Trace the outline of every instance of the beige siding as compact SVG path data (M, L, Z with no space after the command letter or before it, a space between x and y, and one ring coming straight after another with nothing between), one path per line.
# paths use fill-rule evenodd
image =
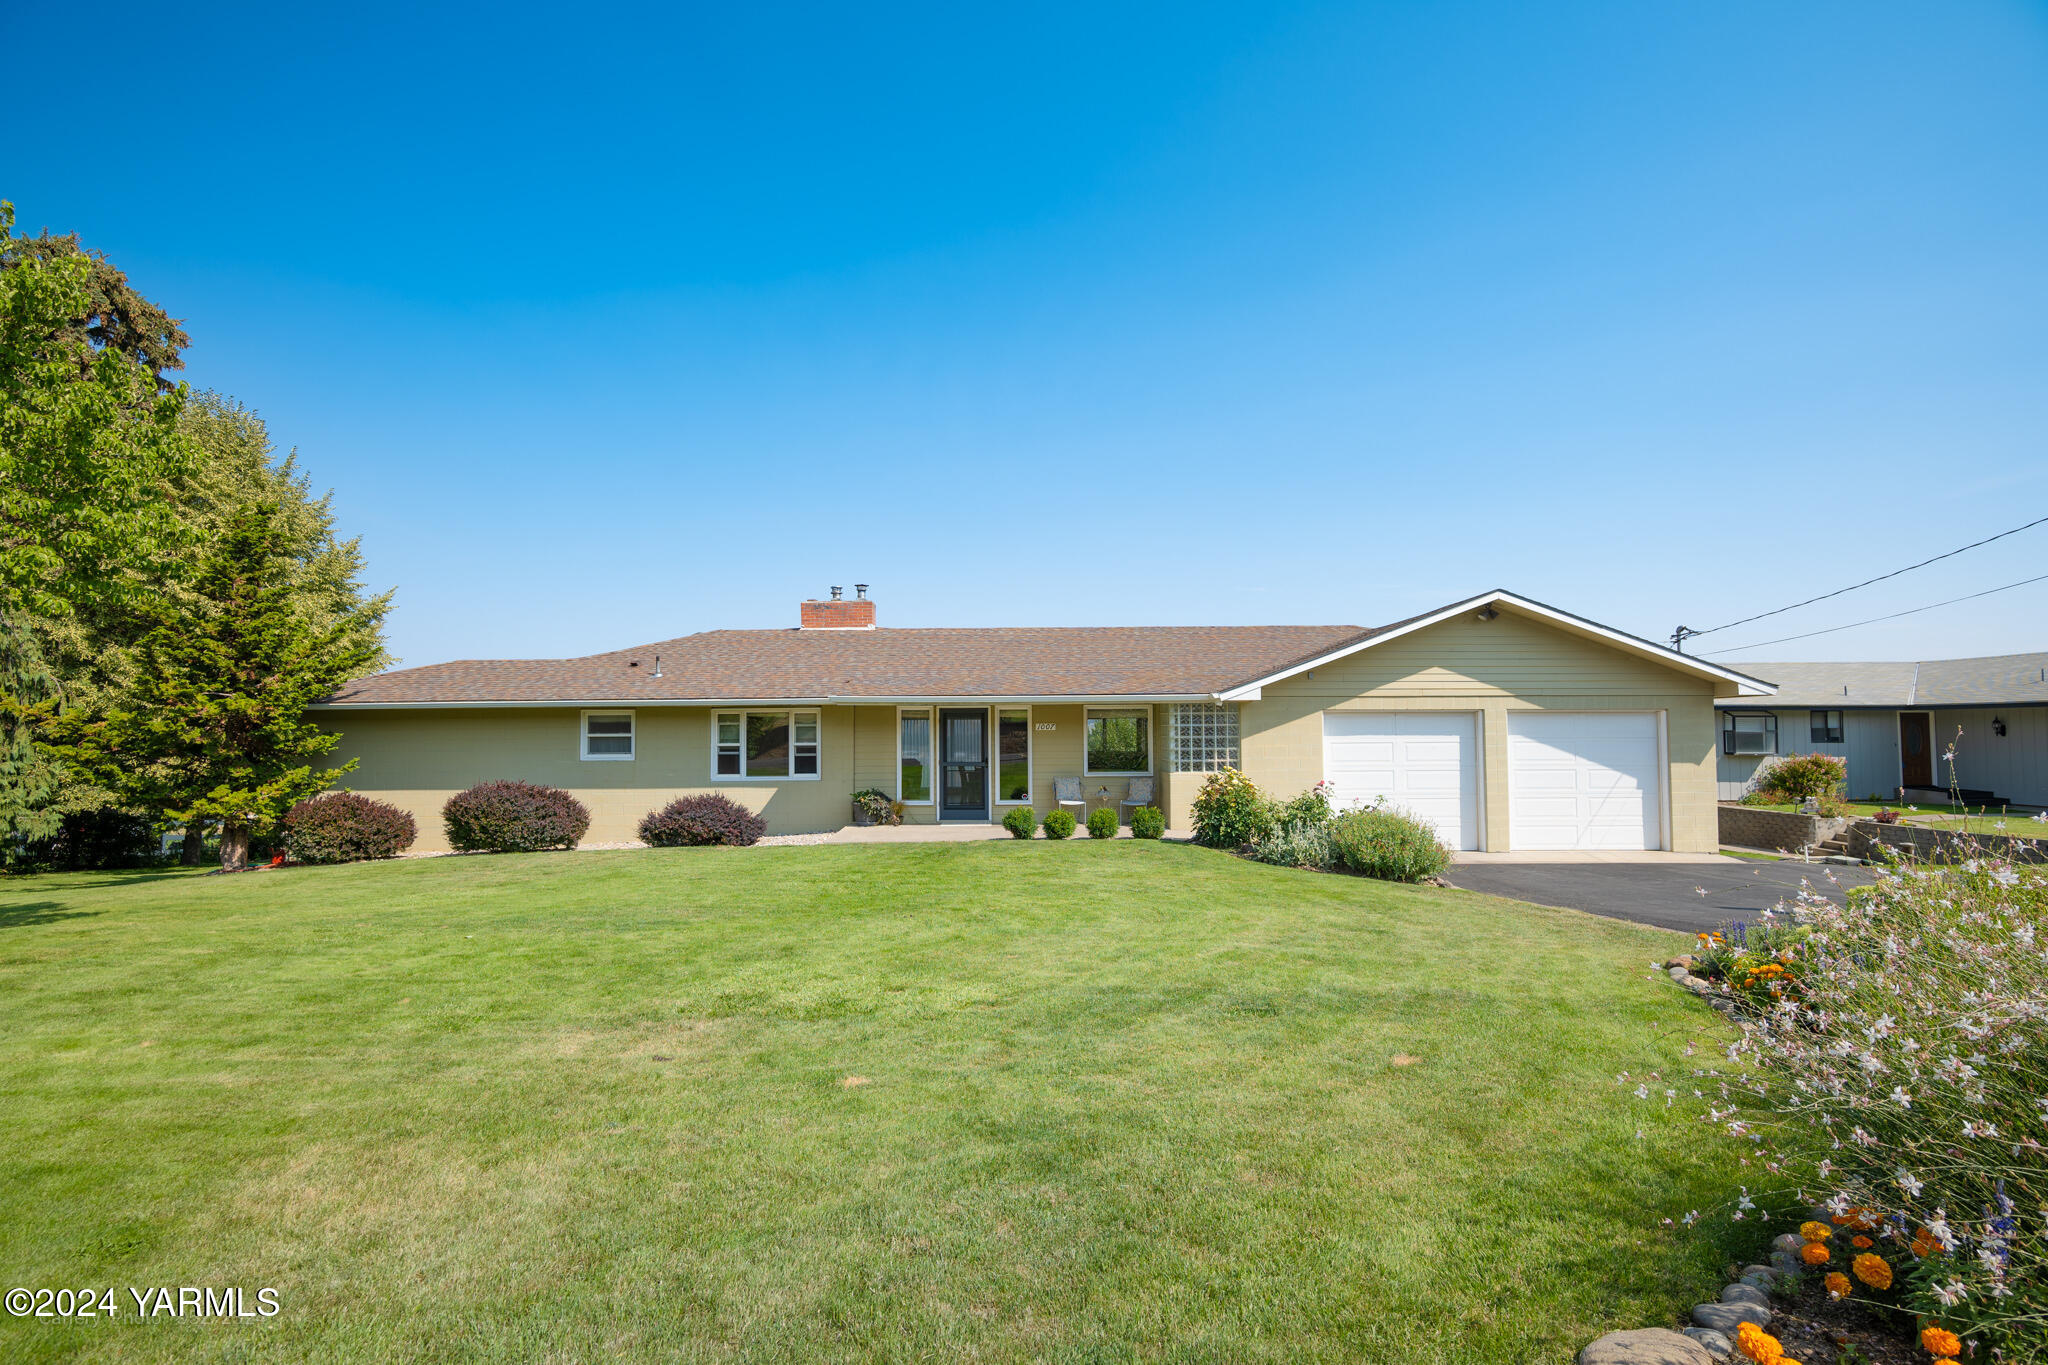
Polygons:
M816 781L740 782L712 778L711 711L705 708L639 708L636 714L636 757L623 763L580 759L580 708L437 709L361 712L322 719L344 734L336 756L360 759L360 767L339 784L409 810L420 828L416 851L445 850L440 811L447 798L478 781L516 779L566 788L590 809L592 820L586 843L632 842L640 818L680 794L717 791L764 815L775 834L837 829L847 822L856 769L869 772L867 753L859 753L853 707L820 708L822 777Z
M1508 848L1507 715L1513 710L1663 711L1667 723L1672 840L1678 851L1710 851L1718 846L1714 752L1714 684L1623 652L1598 640L1504 609L1494 622L1465 618L1447 621L1267 687L1261 700L1241 706L1244 772L1263 789L1284 799L1322 780L1322 713L1326 710L1456 710L1477 713L1481 727L1481 802L1487 850Z
M636 711L636 757L629 762L585 761L580 756L581 708L456 708L328 713L323 721L343 733L338 759L357 758L361 766L339 784L411 811L420 829L416 851L444 851L440 809L451 795L480 781L514 779L562 787L576 795L592 811L587 843L632 842L641 817L681 794L718 791L765 815L771 834L839 829L849 820L851 791L871 786L898 795L898 707L872 705L821 707L821 779L814 781L744 782L712 777L711 709L656 707ZM1077 704L1032 706L1032 806L1041 816L1053 808L1054 778L1083 773L1083 708ZM1088 796L1108 786L1112 806L1127 794L1128 778L1084 779ZM906 806L906 823L933 823L935 804ZM1163 709L1155 708L1154 765L1157 769ZM997 820L1016 803L998 803L993 810Z

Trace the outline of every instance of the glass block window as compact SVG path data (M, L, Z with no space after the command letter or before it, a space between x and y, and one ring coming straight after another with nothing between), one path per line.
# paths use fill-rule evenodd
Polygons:
M1240 739L1238 706L1232 704L1175 704L1169 708L1169 770L1177 772L1209 772L1240 766Z

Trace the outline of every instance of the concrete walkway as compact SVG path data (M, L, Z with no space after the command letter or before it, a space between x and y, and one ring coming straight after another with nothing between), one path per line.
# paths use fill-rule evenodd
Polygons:
M960 842L1012 839L1011 833L999 824L956 823L904 825L848 826L836 831L822 833L767 836L759 840L762 845L876 844ZM1091 836L1078 824L1073 838L1086 839ZM1132 838L1129 827L1119 827L1117 838ZM1042 831L1033 837L1044 838Z

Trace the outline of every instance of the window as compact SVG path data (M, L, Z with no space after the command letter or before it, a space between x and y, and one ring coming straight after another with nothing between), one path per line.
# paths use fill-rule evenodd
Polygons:
M634 757L634 712L602 712L584 711L582 715L582 758L586 761L631 761Z
M1031 799L1030 766L1030 713L1028 709L999 709L997 723L998 781L996 799L1000 802L1028 803Z
M927 710L899 712L899 799L908 804L928 804L932 798L930 761L932 714Z
M1169 711L1169 770L1176 772L1211 772L1240 766L1239 743L1239 714L1236 704L1175 704Z
M1773 712L1724 712L1723 735L1723 752L1730 755L1773 755L1777 753L1777 718Z
M820 720L816 711L746 711L715 713L713 775L746 779L816 779L820 774Z
M1149 773L1151 769L1149 746L1149 710L1140 708L1124 710L1090 710L1086 714L1085 769L1087 775L1132 775Z
M1843 713L1839 710L1815 710L1810 712L1810 742L1838 744L1843 742Z

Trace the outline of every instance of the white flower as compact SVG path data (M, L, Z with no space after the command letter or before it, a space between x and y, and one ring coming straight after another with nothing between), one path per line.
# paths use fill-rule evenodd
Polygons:
M1967 1296L1967 1289L1960 1279L1952 1279L1947 1286L1937 1285L1931 1286L1931 1290L1944 1306L1951 1306Z
M1903 1087L1894 1087L1890 1097L1894 1102L1905 1108L1911 1108L1911 1097Z
M1910 1197L1918 1197L1924 1187L1924 1183L1902 1168L1896 1174L1896 1182L1903 1191Z

